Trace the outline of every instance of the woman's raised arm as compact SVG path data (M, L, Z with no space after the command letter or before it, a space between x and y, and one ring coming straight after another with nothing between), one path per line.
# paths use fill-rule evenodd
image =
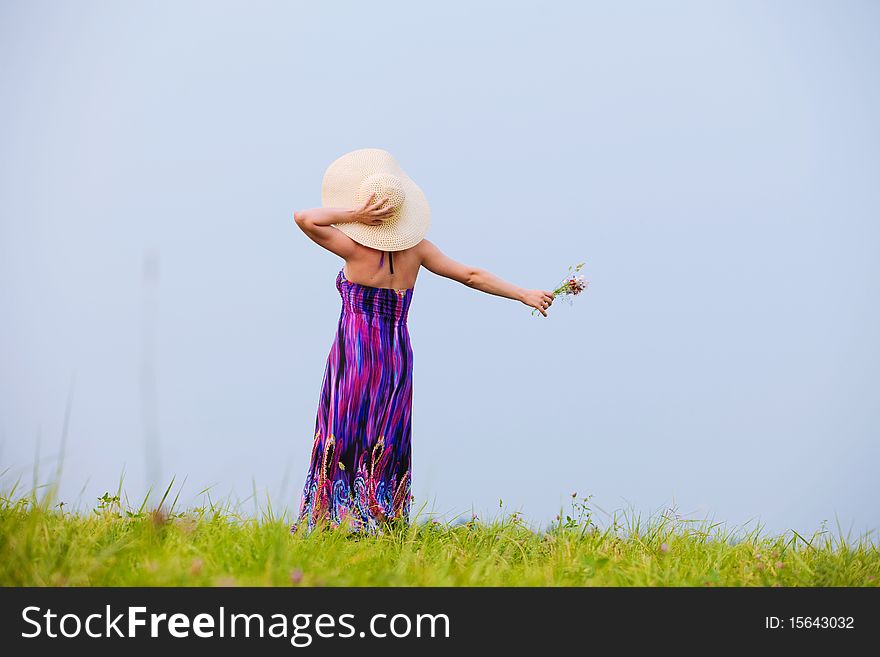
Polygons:
M373 202L375 192L367 200L362 207L353 209L320 207L296 211L294 217L296 223L308 237L321 246L344 258L348 258L354 251L355 246L352 240L331 224L360 222L370 225L380 225L391 212L393 208L387 207L380 207L386 202L387 196Z

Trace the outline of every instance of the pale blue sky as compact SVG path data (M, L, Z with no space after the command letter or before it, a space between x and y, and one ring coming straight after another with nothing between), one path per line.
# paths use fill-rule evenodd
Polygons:
M160 479L188 477L182 500L211 485L214 497L251 495L253 481L280 504L297 507L310 451L321 378L341 306L333 281L342 262L307 239L291 221L294 209L319 205L321 175L333 158L359 147L386 147L427 194L434 216L428 236L449 255L527 287L551 287L572 263L584 260L591 289L572 307L556 303L549 319L532 317L527 307L420 272L408 323L414 351L413 461L415 506L428 501L439 514L497 512L499 498L537 524L551 519L575 490L609 512L631 506L647 514L675 504L684 516L810 533L826 519L856 534L879 527L878 484L880 216L880 6L871 2L611 2L599 3L5 2L0 5L0 427L4 489L20 476L29 487L38 440L42 483L53 474L70 380L76 374L62 497L89 505L127 470L126 488L133 498L145 491L144 407L141 384L145 308L154 305ZM147 253L159 253L159 280L154 299L144 294L143 271Z

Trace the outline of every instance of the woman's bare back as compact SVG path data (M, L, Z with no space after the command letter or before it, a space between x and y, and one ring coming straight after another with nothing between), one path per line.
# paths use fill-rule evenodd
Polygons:
M355 251L347 258L343 273L350 282L372 287L395 289L399 290L413 288L421 265L421 256L419 252L419 244L403 250L389 252L376 249L356 243Z

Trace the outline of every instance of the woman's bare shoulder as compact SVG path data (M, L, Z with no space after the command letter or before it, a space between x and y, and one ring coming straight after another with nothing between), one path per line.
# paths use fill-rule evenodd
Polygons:
M448 256L429 240L423 238L415 248L419 249L418 253L420 264L433 273L463 283L471 278L475 268L459 262Z
M441 253L438 247L432 242L426 238L423 238L412 248L413 252L418 256L420 263L424 263L425 259Z

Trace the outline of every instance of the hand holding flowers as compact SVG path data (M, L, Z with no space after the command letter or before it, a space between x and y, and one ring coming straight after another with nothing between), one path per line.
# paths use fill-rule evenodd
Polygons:
M536 289L534 290L527 290L523 291L520 300L525 304L534 308L532 315L539 310L545 317L547 316L546 309L553 303L553 292Z
M585 263L583 262L569 268L569 273L557 287L552 292L553 297L560 296L571 304L574 296L578 295L588 287L589 283L584 276L578 273ZM546 316L546 312L542 309L536 306L536 310L531 311L533 316L538 309Z

